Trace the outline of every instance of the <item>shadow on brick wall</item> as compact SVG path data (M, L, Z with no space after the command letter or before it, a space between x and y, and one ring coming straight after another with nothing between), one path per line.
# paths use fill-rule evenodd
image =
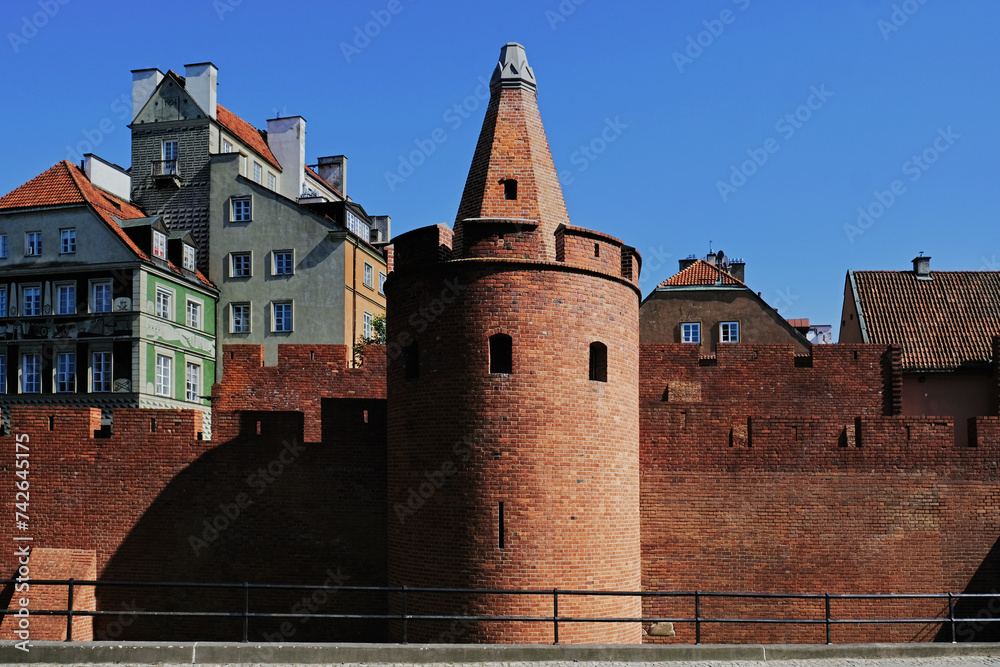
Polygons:
M976 619L955 623L955 639L960 642L1000 642L1000 540L998 540L961 593L972 594L986 594L991 597L960 599L955 601L955 618ZM950 624L944 623L934 641L952 642L952 629Z

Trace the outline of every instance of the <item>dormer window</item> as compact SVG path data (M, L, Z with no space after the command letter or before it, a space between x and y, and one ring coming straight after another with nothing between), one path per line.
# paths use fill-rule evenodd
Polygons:
M153 230L153 249L152 247L153 256L160 259L166 259L166 235L161 232Z
M183 268L189 271L196 271L196 256L194 247L186 244L183 244Z

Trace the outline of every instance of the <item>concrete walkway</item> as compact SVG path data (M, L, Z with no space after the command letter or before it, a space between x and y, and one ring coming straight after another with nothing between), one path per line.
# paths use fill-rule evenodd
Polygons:
M0 643L0 665L34 663L107 665L116 664L142 665L189 664L220 665L243 664L304 665L327 664L361 665L390 664L505 666L534 665L543 661L547 667L574 667L622 665L633 663L684 663L699 667L724 664L728 667L748 667L767 664L776 667L838 667L850 665L869 667L970 667L982 665L1000 665L1000 644L932 644L800 645L549 645L305 644L256 644L197 642L38 642L30 645L28 653L16 648L14 642L4 641Z

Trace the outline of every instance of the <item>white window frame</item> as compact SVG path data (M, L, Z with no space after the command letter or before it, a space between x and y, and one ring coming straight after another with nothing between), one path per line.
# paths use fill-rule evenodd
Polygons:
M386 274L382 272L379 272L379 280L378 293L383 296L385 295L384 289L384 285L386 280Z
M230 221L236 223L247 223L252 222L253 216L253 204L251 196L233 196L230 200Z
M42 387L42 368L41 353L30 351L21 353L20 386L20 393L24 394L35 393L41 393ZM28 367L28 363L29 357L32 361L31 366L34 371L32 377L34 381L29 384Z
M188 244L183 244L183 252L182 254L183 268L190 271L196 271L196 251L194 247Z
M294 274L294 252L291 250L281 250L277 251L272 251L272 276L289 276ZM288 271L279 271L280 267L278 259L278 255L287 255L288 259Z
M371 227L362 219L351 211L347 209L346 214L347 229L366 241L370 241Z
M111 350L92 350L90 357L90 389L92 393L111 393L113 385L113 356ZM102 362L99 367L98 362L99 358Z
M30 231L25 233L25 256L40 256L42 253L42 231Z
M237 252L231 252L229 256L230 259L229 264L230 269L229 274L230 278L241 279L253 277L253 255L252 251L239 251ZM237 274L237 258L247 257L246 267L247 273L243 275Z
M233 144L225 138L222 138L222 143L221 152L225 154L225 153L229 153L233 152Z
M154 257L165 260L167 257L167 238L165 234L157 230L153 230L152 252Z
M114 299L112 281L102 279L100 280L91 280L89 286L89 307L91 313L108 313L112 312ZM107 287L108 293L107 310L98 310L98 306L97 293L98 287Z
M252 179L255 183L262 184L263 172L262 165L258 162L254 161L253 166L253 174Z
M719 329L720 338L718 339L723 343L740 343L739 328L739 321L728 321L726 322L720 322Z
M291 333L294 329L294 309L292 300L285 300L281 301L271 301L271 333ZM283 310L286 305L288 309L287 318L287 328L278 329L278 323L277 311L280 306Z
M2 234L0 237L0 259L6 259L8 256L8 239L6 234Z
M370 289L374 289L374 268L372 264L365 262L364 265L364 274L363 281L364 285Z
M230 304L229 311L229 315L230 325L229 329L231 334L248 334L252 332L252 306L251 302L238 302ZM236 309L245 309L246 314L244 326L238 330L236 326Z
M200 331L202 329L204 305L202 301L191 297L187 297L185 308L185 324L189 327ZM191 318L194 311L195 318ZM192 307L195 307L193 312Z
M161 145L161 158L163 162L163 168L162 173L166 175L176 175L178 172L178 166L179 144L177 139L163 139ZM167 162L173 162L172 168L167 166ZM168 151L168 146L172 146L172 151ZM172 152L172 157L170 154Z
M42 288L40 284L31 284L22 286L21 304L20 314L25 317L34 317L42 315ZM36 297L35 308L33 312L29 312L28 305L28 296L30 290Z
M72 254L76 253L76 228L65 228L60 230L60 254Z
M267 187L271 190L276 190L276 176L274 173L269 171L267 179Z
M685 322L681 324L681 342L686 343L701 344L701 326L700 322Z
M185 400L193 402L201 402L202 369L201 365L186 360L185 367ZM192 387L192 369L197 373L196 381Z
M75 351L58 351L56 354L55 377L54 388L55 393L74 393L76 390L76 355ZM70 360L68 369L63 369L63 361L66 359Z
M77 310L76 291L76 282L66 282L64 283L57 283L54 285L55 289L55 303L57 315L69 315L76 314ZM70 290L70 294L68 306L68 310L64 308L63 294L65 290Z
M371 312L364 311L363 316L363 335L365 339L369 339L373 338L374 333L372 324L373 320L373 316Z
M154 374L154 390L156 395L167 397L172 397L173 379L173 356L156 351L155 355ZM166 373L164 378L164 369Z
M158 317L172 321L174 320L175 314L173 304L175 294L174 291L160 285L156 285L155 289L154 314Z

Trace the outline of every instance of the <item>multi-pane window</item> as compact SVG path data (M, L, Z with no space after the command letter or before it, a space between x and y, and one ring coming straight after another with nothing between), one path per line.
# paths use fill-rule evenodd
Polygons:
M23 288L23 307L22 314L25 316L37 316L41 315L41 286L27 286Z
M253 181L259 184L262 182L262 167L260 163L254 162L253 169Z
M76 253L76 232L75 228L69 228L60 230L60 253L65 254Z
M0 258L7 258L8 254L8 248L7 235L0 235Z
M6 286L0 288L0 317L6 317L8 314L8 294Z
M274 275L291 275L293 272L293 255L291 251L277 251L273 253L274 265Z
M202 305L195 301L189 299L186 303L186 320L187 326L196 329L201 329L202 317Z
M178 173L177 163L178 151L178 144L177 140L164 140L162 145L163 159L163 174L168 175L174 175Z
M112 308L112 286L110 282L100 282L92 284L92 299L91 310L95 313L100 313L111 312Z
M370 226L359 217L349 210L346 212L347 226L350 231L367 241L370 239Z
M39 256L42 252L42 234L39 230L32 232L27 232L25 238L25 256Z
M63 352L57 354L56 365L56 392L62 393L75 391L76 356L74 352Z
M682 338L681 342L686 343L700 343L700 323L682 323L682 332L681 330Z
M22 374L21 389L22 393L41 393L41 355L33 353L27 353L22 355Z
M183 246L183 268L190 271L196 271L196 257L195 248L189 245L185 244Z
M268 188L272 190L276 190L276 175L270 171L268 174L267 184Z
M273 328L273 332L292 332L292 302L277 302L272 304Z
M379 283L378 292L380 295L384 295L384 286L386 279L386 274L379 272Z
M91 380L91 392L110 392L112 383L112 355L110 351L98 351L92 353Z
M155 258L166 259L166 235L161 232L153 230L153 254Z
M0 354L0 394L4 394L7 393L7 354Z
M155 314L159 317L167 319L172 319L173 315L172 306L172 294L170 291L157 287L155 299Z
M240 197L231 199L232 205L232 218L233 222L250 222L252 218L251 198L247 197Z
M233 144L224 138L222 141L222 153L231 153L233 148Z
M367 340L373 338L374 334L372 324L373 318L372 314L368 312L364 312L363 316L364 328L364 336Z
M57 314L64 315L76 313L76 285L72 284L63 284L57 286Z
M722 322L720 325L720 341L724 343L739 343L739 322Z
M250 333L251 329L251 307L249 303L235 303L230 305L231 315L231 332L235 334L241 334Z
M168 356L157 354L155 368L155 394L163 396L171 396L172 359Z
M186 364L185 387L185 398L189 401L199 401L201 389L201 366L188 362Z
M369 288L374 289L374 270L371 264L365 263L364 268L364 285Z
M251 254L248 252L231 253L231 276L236 278L251 277Z

